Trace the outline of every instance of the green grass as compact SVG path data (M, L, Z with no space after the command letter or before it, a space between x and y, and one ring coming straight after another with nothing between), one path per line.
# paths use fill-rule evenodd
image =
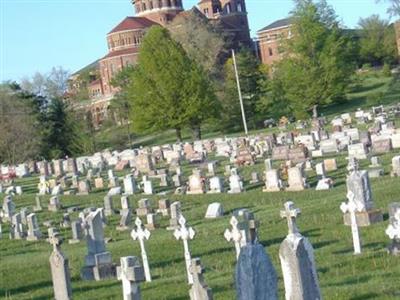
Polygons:
M225 241L223 234L224 230L229 227L229 218L234 209L245 207L253 211L260 222L259 239L269 254L278 273L280 298L284 299L283 282L278 255L279 247L287 232L286 221L280 219L279 214L284 202L290 199L303 211L298 220L298 225L303 235L309 238L314 247L316 260L323 298L328 299L394 299L400 297L399 279L400 271L398 258L387 255L385 248L390 242L384 231L387 225L387 221L361 229L363 254L358 256L353 256L351 232L350 228L343 225L342 214L339 208L340 203L345 200L346 191L345 182L345 168L346 162L344 156L338 156L338 171L328 173L335 181L336 187L329 191L313 191L317 181L314 172L308 173L308 180L313 188L302 192L263 193L260 186L250 186L248 182L252 170L262 171L263 165L261 161L253 166L241 168L240 172L244 177L247 191L238 195L221 194L213 195L185 196L169 195L168 199L181 201L183 205L183 212L189 224L195 228L196 235L190 246L193 257L200 257L206 269L206 281L213 290L215 299L235 299L234 285L235 253L233 245ZM30 242L19 240L8 240L9 225L3 224L3 238L0 242L0 298L5 299L50 299L52 295L51 275L48 261L52 246L44 241ZM172 233L164 229L168 223L168 218L163 218L161 222L162 228L153 231L150 240L146 242L153 282L141 284L143 299L188 299L188 292L182 242L175 240ZM121 299L122 284L115 279L98 282L82 281L79 276L86 252L85 241L75 245L63 244L62 249L70 261L74 299ZM386 176L372 181L373 195L377 207L386 212L388 204L397 200L400 192L399 178L389 178L391 153L382 156ZM108 225L105 229L105 235L114 239L107 246L115 263L119 264L119 257L130 255L140 256L139 244L131 239L128 231L120 232L115 229L119 220L118 215L108 218ZM62 202L65 206L102 206L104 191L96 191L88 196L61 196ZM30 188L27 194L15 199L18 208L34 205L34 194L37 178L31 178L16 181ZM214 220L205 220L204 215L208 204L216 201L222 203L226 213L223 218ZM40 223L50 219L58 223L62 218L62 212L52 213L46 210L37 214ZM130 199L134 208L142 195L136 195ZM66 239L71 237L70 229L60 229ZM157 200L161 196L151 196L153 207L157 207ZM220 175L227 161L223 160L217 170ZM119 197L113 197L115 208L120 208ZM183 165L186 178L190 171L189 165ZM368 167L368 162L363 160L362 167ZM161 187L155 186L156 191L162 191ZM73 213L73 219L77 218L77 213Z

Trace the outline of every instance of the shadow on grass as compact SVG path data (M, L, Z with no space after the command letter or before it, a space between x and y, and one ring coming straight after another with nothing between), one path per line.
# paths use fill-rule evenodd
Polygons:
M340 241L336 239L334 240L325 241L313 243L313 248L315 249L319 249L332 244L339 242Z
M52 287L52 282L50 281L43 281L41 282L32 284L12 289L8 289L0 288L0 295L10 295L12 298L21 293L26 293L30 292L44 288ZM35 299L48 299L50 298L40 297L36 298L35 296ZM17 298L15 299L19 299L21 298Z
M349 300L358 300L375 299L377 298L381 295L374 293L369 293L365 294L354 297L349 298Z

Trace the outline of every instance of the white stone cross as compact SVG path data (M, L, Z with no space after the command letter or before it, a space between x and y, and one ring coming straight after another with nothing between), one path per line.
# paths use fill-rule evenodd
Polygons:
M233 241L235 246L236 254L236 259L238 259L240 253L241 245L242 235L239 229L238 228L238 223L239 223L236 217L234 216L232 216L230 222L231 227L232 225L232 230L226 229L224 233L224 236L225 238L228 242Z
M123 292L123 300L141 300L141 293L139 285L139 281L140 282L144 281L143 269L140 265L137 257L131 256L126 257L121 257L120 261L122 265L117 267L117 274L118 280L122 280Z
M281 218L286 218L287 220L288 226L288 230L289 234L295 234L299 232L297 227L296 224L296 220L297 216L301 213L300 209L295 207L294 203L291 201L287 201L284 205L285 210L282 210L280 213Z
M395 212L394 217L395 221L387 227L386 231L385 232L389 237L391 239L400 239L400 209L397 209L396 214Z
M179 221L180 227L179 229L175 229L174 234L174 235L177 240L181 239L183 241L184 249L184 254L188 279L188 284L193 284L193 277L190 271L191 261L191 255L189 249L188 241L190 238L190 240L194 238L195 234L195 232L192 227L186 227L186 220L182 214L180 214Z
M135 240L139 240L140 245L143 264L144 271L146 280L147 282L151 282L152 280L150 271L149 266L148 259L144 244L144 240L148 240L149 239L151 234L149 230L146 228L143 229L142 223L141 219L137 217L135 221L135 224L137 228L136 231L134 228L131 232L131 237Z
M360 254L361 252L361 243L360 239L358 226L356 217L357 207L355 202L354 201L355 196L353 192L348 192L347 196L348 200L348 203L342 202L341 206L340 204L340 209L341 209L343 213L349 213L351 218L351 224L353 243L354 250L354 254Z

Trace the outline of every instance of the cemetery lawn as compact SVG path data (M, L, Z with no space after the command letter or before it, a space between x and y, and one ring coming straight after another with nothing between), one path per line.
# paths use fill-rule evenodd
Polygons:
M241 169L247 191L238 195L222 194L191 196L168 195L169 199L182 201L182 211L188 222L196 231L195 239L189 243L193 257L199 257L206 268L205 280L214 292L214 299L235 299L234 281L235 261L235 252L233 244L227 242L223 236L224 230L229 227L229 220L233 209L245 207L253 211L260 222L259 239L269 254L279 276L279 298L284 299L283 282L278 253L280 244L287 234L286 220L280 219L279 214L284 202L290 199L303 211L298 220L298 226L302 234L309 238L314 248L323 299L400 299L400 258L388 255L385 248L390 242L384 232L387 226L387 205L391 202L398 201L400 193L400 179L388 176L390 169L389 162L394 153L381 156L385 170L385 177L371 180L375 205L385 212L385 221L360 230L362 239L362 254L358 256L353 255L351 229L343 225L342 216L339 206L346 196L345 173L346 162L343 156L337 157L339 170L327 174L335 180L335 188L329 191L314 191L316 180L315 173L308 174L312 189L301 192L262 193L261 184L253 185L248 184L251 171L262 171L263 163ZM52 285L49 262L52 246L44 241L34 242L8 239L9 227L3 223L3 237L0 241L0 299L52 299ZM141 284L142 299L189 299L182 242L174 239L172 232L164 230L169 218L162 218L161 228L154 231L146 245L153 282ZM121 299L122 287L117 279L98 282L80 280L80 272L86 253L86 242L70 245L66 241L62 246L62 250L69 259L72 281L73 299ZM114 240L106 245L117 265L121 256L135 255L140 257L139 243L132 240L129 231L120 232L115 229L119 221L119 216L108 217L108 225L105 229L105 236ZM105 191L96 191L89 196L60 196L64 206L78 206L82 207L102 206ZM14 199L18 209L34 205L34 193L38 178L21 179L29 194ZM224 218L205 221L204 216L208 203L221 202L225 210ZM40 224L50 219L58 223L62 218L62 213L51 213L45 210L37 214ZM71 229L60 229L65 239L71 238ZM120 209L120 197L113 197L114 207ZM133 208L142 196L137 195L130 200ZM161 196L152 196L152 207ZM186 177L190 169L186 164L184 168ZM217 171L221 176L224 161ZM362 161L362 169L368 165L368 161ZM72 220L77 219L77 213L73 213ZM162 191L161 187L155 186L156 191ZM42 233L47 231L41 225ZM46 203L42 201L43 208Z

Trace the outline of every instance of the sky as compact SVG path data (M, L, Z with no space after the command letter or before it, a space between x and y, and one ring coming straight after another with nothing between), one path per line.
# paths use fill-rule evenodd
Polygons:
M71 72L76 71L107 54L106 34L127 16L132 16L134 11L130 0L0 0L0 82L7 80L13 80L18 81L25 77L31 76L36 72L49 72L53 66L60 66ZM258 30L277 20L288 16L293 7L293 0L246 0L249 21L252 36L255 37ZM364 18L376 13L385 18L389 18L386 12L387 4L373 0L328 0L329 4L333 6L339 18L346 27L355 28L360 18ZM197 4L197 0L182 0L186 10Z

